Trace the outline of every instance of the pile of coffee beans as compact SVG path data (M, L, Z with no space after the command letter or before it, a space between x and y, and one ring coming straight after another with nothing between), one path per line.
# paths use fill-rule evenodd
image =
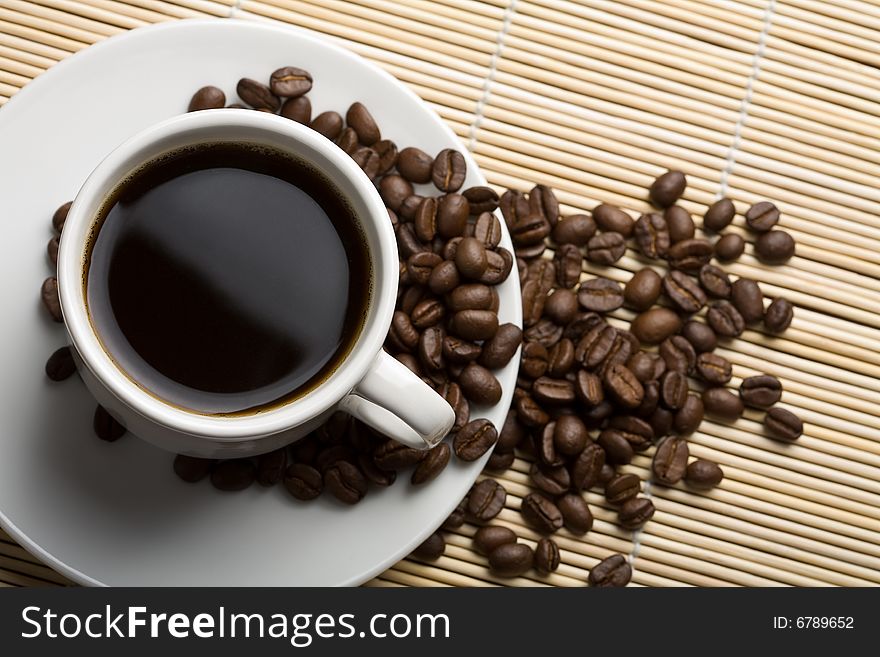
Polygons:
M737 396L726 387L732 376L730 362L713 352L720 340L740 336L747 326L761 322L767 330L778 334L790 325L794 309L786 299L776 297L766 310L759 284L743 277L733 281L712 260L733 261L744 252L744 240L736 233L723 234L714 242L697 236L692 216L676 203L686 188L685 174L670 170L653 181L647 196L659 209L634 219L620 208L602 203L589 214L563 215L553 189L538 184L528 194L512 189L499 196L491 187L462 188L466 173L465 158L451 148L434 155L384 139L368 108L356 101L343 115L330 109L313 117L309 98L313 77L300 67L284 67L271 74L268 84L245 78L236 85L240 102L227 105L224 91L212 86L200 88L190 100L189 111L236 107L272 112L307 125L342 147L375 183L396 233L400 257L400 284L397 304L385 348L451 403L456 417L450 440L424 453L394 442L342 412L290 447L252 458L217 461L178 455L172 467L187 483L208 479L216 488L229 491L280 484L297 500L313 500L325 490L342 503L355 505L372 487L390 486L405 469L413 486L428 483L440 474L453 457L471 462L491 451L486 470L498 473L510 468L516 455L531 461L530 479L536 490L521 501L523 522L544 536L534 549L507 527L488 524L504 509L508 493L494 478L481 478L444 524L413 553L431 561L445 553L443 532L461 527L466 520L480 525L473 542L496 576L514 578L533 568L544 575L558 569L561 550L549 536L563 527L579 535L591 530L594 518L581 492L598 487L616 509L622 527L638 529L655 514L638 475L618 471L638 453L654 449L652 481L704 490L719 484L724 474L715 462L690 458L686 437L698 429L705 413L734 422L747 406L767 411L764 423L769 437L792 441L802 434L802 422L791 412L774 406L782 394L779 380L765 375L744 379ZM778 264L794 254L794 240L775 227L780 211L770 202L759 202L746 212L747 227L759 234L754 251L763 262ZM514 402L500 431L486 419L471 419L471 405L496 405L503 392L494 372L508 363L522 345ZM607 277L582 277L584 259L601 267L616 263L633 244L645 259L665 264L665 273L646 265L623 286ZM517 265L523 298L523 328L499 323L497 286ZM624 586L631 580L631 566L622 555L612 555L590 570L590 586ZM704 233L720 233L731 223L736 211L728 198L712 204L703 217ZM51 355L45 371L53 381L70 377L76 368L66 346ZM94 429L103 440L117 440L126 430L99 406ZM62 321L54 276L41 289L44 304L55 321ZM54 264L69 202L56 211L48 254ZM625 306L638 313L627 331L608 321L608 315ZM498 206L514 242L515 255L500 246L501 226L495 212ZM433 184L433 194L416 186Z

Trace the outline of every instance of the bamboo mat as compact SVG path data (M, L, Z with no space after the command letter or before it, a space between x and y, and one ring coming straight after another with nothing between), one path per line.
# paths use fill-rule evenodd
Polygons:
M0 0L0 103L58 60L104 37L148 23L197 16L230 16L247 20L276 20L308 28L337 40L396 75L437 110L471 150L492 185L528 189L534 183L552 184L567 212L588 210L604 200L641 213L647 184L666 168L682 168L690 182L682 205L698 216L720 194L733 198L740 213L757 199L774 199L782 210L782 226L798 240L798 255L785 266L770 268L757 263L751 247L728 271L760 280L766 295L785 295L798 306L793 325L781 338L750 330L718 350L734 364L735 380L763 371L780 377L785 389L784 404L805 419L805 435L793 446L762 438L759 415L749 411L733 426L706 421L690 441L692 455L718 461L727 475L720 487L708 493L647 485L658 512L642 531L622 531L600 494L586 495L597 520L586 538L559 532L563 563L555 575L495 580L471 546L472 525L447 535L447 553L432 565L407 559L368 584L374 586L584 585L589 568L613 551L632 556L635 585L809 585L880 585L880 176L880 0L581 0L573 3L550 0L357 0L349 2L278 0L44 0ZM0 533L0 586L66 582ZM528 465L519 459L500 479L508 491L508 506L497 519L533 542L537 537L522 524L517 508L528 489ZM603 274L622 281L646 263L633 251ZM627 469L648 479L649 458L639 455ZM623 309L614 316L623 324L633 316ZM738 215L733 229L749 238Z

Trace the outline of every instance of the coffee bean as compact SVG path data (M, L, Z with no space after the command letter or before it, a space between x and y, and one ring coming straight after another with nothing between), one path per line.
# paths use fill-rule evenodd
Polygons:
M598 429L602 427L613 414L615 411L615 407L609 400L604 400L597 405L589 408L581 415L586 425L590 429Z
M564 330L564 336L576 343L587 333L598 325L604 323L604 319L599 314L592 312L583 312L577 314L566 326Z
M382 487L387 487L393 484L396 480L396 471L390 470L383 470L378 467L373 459L373 454L366 452L362 452L357 455L357 463L367 480L374 485Z
M593 587L624 587L630 582L632 574L631 568L624 557L618 553L607 558L600 562L590 570L588 578L589 585Z
M287 466L287 448L282 448L260 455L257 459L257 466L256 479L259 484L266 487L273 486L282 480Z
M532 567L534 560L533 550L527 545L520 543L507 543L499 546L492 551L488 558L490 571L494 574L501 577L517 577L527 572Z
M474 485L468 496L468 513L478 521L488 521L497 516L504 507L507 495L506 491L502 485L493 479L485 479Z
M624 290L624 301L630 307L639 311L647 310L656 303L661 291L662 279L656 271L649 267L645 267L634 274L626 284Z
M432 165L431 179L436 187L443 192L456 192L462 185L466 176L466 163L462 154L456 150L452 149L443 149L437 156Z
M337 139L343 130L344 125L342 116L338 112L332 111L324 111L313 119L310 124L311 128L331 140Z
M366 495L368 483L366 478L356 465L347 461L341 460L328 467L324 474L324 484L327 490L338 500L346 504L353 505L360 501Z
M248 105L256 109L267 110L271 112L277 112L280 106L280 100L272 92L270 88L263 84L254 80L247 78L242 78L237 84L236 90L239 97Z
M52 217L52 224L56 233L60 234L62 230L70 209L72 205L72 201L68 201L57 208Z
M530 471L530 478L535 487L547 494L554 497L564 494L570 488L571 482L570 474L566 468L562 466L548 466L540 461L532 464Z
M531 212L527 198L520 191L509 189L500 196L499 205L508 228L514 225L518 219L525 216Z
M498 208L499 200L499 196L492 188L485 186L473 186L463 191L462 194L467 200L470 206L471 213L475 215L480 215L484 213L492 213Z
M575 350L573 343L569 339L563 338L549 350L548 368L547 372L550 378L562 378L567 376L573 367L575 362L574 354Z
M681 271L673 270L663 277L663 289L667 296L674 305L684 313L691 314L698 312L706 303L707 298L702 289L694 279Z
M538 541L534 555L534 564L537 571L543 574L548 574L557 570L561 561L559 548L557 544L551 539L544 537Z
M389 339L395 347L402 351L412 351L418 344L420 336L418 330L413 326L409 316L405 313L401 311L395 311L389 332Z
M582 270L583 262L583 258L580 250L577 246L570 244L563 244L558 247L554 256L554 260L549 263L554 266L555 280L559 288L563 288L567 289L573 287L579 281ZM549 262L541 260L537 262Z
M594 263L604 265L610 265L618 261L626 252L626 244L625 239L621 234L614 232L604 232L590 238L587 243L586 254L587 259Z
M762 234L755 240L755 253L758 259L764 263L777 265L787 262L795 253L795 242L791 235L786 232L779 230L772 230Z
M423 285L427 284L434 269L440 264L444 262L440 256L431 252L420 252L413 255L407 260L406 267L411 282L419 285Z
M704 490L713 488L719 484L723 478L723 470L715 463L707 460L697 459L688 465L686 472L685 480L688 485L697 489Z
M533 326L524 331L524 339L531 341L537 341L544 345L546 348L550 348L560 340L564 329L545 317Z
M605 464L605 451L598 444L590 442L570 465L571 484L572 490L578 491L588 489L592 487L598 482L602 468Z
M766 201L761 201L751 206L746 212L745 217L748 227L757 232L767 232L776 225L780 217L780 213L778 209L773 203Z
M53 236L49 241L47 245L47 254L51 263L54 265L57 265L58 256L58 252L60 244L59 236Z
M618 512L618 518L621 525L626 528L633 529L640 527L653 517L655 509L653 504L650 499L637 497L624 502L621 506Z
M353 151L350 155L354 161L364 172L368 178L373 179L379 174L379 168L380 164L378 154L372 148L366 147L359 147Z
M685 474L689 455L687 443L683 438L666 438L658 446L652 461L652 470L655 480L663 484L673 485L682 480Z
M637 475L630 473L616 475L605 484L604 492L606 500L612 504L618 505L636 497L641 490L641 481Z
M681 409L686 401L688 394L688 382L685 374L675 370L669 370L664 373L660 380L660 386L659 390L660 402L667 408L674 411Z
M551 234L553 241L560 245L563 244L569 244L580 247L585 245L592 238L596 232L596 223L592 218L584 214L574 214L561 219L554 227Z
M540 244L543 250L544 243L543 240L550 232L550 224L544 216L539 214L530 214L520 218L510 227L511 237L520 254L520 247L524 247L537 244ZM529 254L523 257L533 257L539 254Z
M731 285L731 299L734 305L740 313L747 324L750 324L761 320L764 314L763 295L758 284L753 280L746 278L740 278Z
M380 444L375 450L373 454L373 459L376 465L381 469L387 471L394 471L403 469L417 464L425 457L426 453L406 446L393 440L389 439Z
M386 206L395 211L399 209L404 200L408 197L413 194L413 187L406 179L401 176L392 174L384 176L379 183L379 188L380 194Z
M445 553L446 543L441 533L439 531L432 534L412 552L412 556L425 560L434 561L441 557Z
M498 332L498 319L495 312L488 310L462 310L453 315L450 325L450 330L454 335L467 340L489 340Z
M706 264L700 270L698 276L700 283L705 291L712 296L725 299L730 296L731 288L731 283L726 273L722 270L714 265Z
M514 324L507 323L500 326L494 336L483 345L480 363L485 367L491 369L499 369L509 362L522 342L522 331Z
M604 429L599 435L597 439L598 444L605 452L607 462L613 464L626 464L632 461L634 454L634 450L632 446L626 439L620 431L609 429Z
M450 459L451 451L447 443L441 442L429 451L423 460L416 467L411 477L411 484L416 485L423 484L433 480L445 469Z
M189 112L202 110L224 108L226 101L226 97L224 92L220 89L214 86L206 86L201 88L193 95L188 107Z
M295 463L289 466L284 474L284 486L292 496L299 500L312 500L319 496L324 489L324 481L320 473L315 468L301 463Z
M433 298L426 298L416 304L411 313L411 320L414 326L419 329L425 329L436 325L445 317L445 308L440 300Z
M398 156L397 163L397 168L399 172L404 178L413 183L421 184L430 182L432 169L435 160L429 155L420 149L413 147L408 147L401 150Z
M93 419L93 429L98 438L107 442L114 442L119 439L126 433L126 429L123 425L110 415L108 411L103 407L99 405L96 409Z
M658 440L669 434L672 430L674 420L674 416L673 412L658 406L650 417L649 422L654 432L655 438Z
M522 499L521 513L525 522L541 533L550 534L562 527L563 523L562 515L559 509L552 501L540 494L531 493Z
M767 409L774 405L781 399L782 391L782 386L780 382L776 377L768 375L757 375L743 379L739 389L740 397L747 406L760 409Z
M681 197L686 187L686 176L680 171L670 170L657 177L651 184L649 188L649 196L652 202L662 208L667 208L672 205Z
M43 281L41 288L41 297L43 305L48 312L53 321L60 323L63 322L63 318L58 291L57 279L54 277L50 277Z
M726 198L722 198L709 206L704 216L703 223L704 229L717 232L721 231L731 223L735 214L735 208L733 202Z
M434 293L440 295L449 293L459 286L461 279L457 268L454 262L447 260L443 260L432 269L428 278L427 284L429 289Z
M713 353L701 353L697 358L696 365L696 369L699 375L707 382L714 385L723 385L730 381L732 374L731 364L724 358Z
M307 96L299 96L295 98L288 98L281 107L281 116L292 121L305 125L309 125L312 121L312 103ZM360 146L356 143L352 143L348 148L344 148L345 152L351 155Z
M50 380L58 382L67 379L75 373L77 368L70 348L65 346L58 349L50 356L45 366L45 371L47 376Z
M573 533L581 535L588 532L592 528L593 522L593 516L587 503L580 494L570 493L562 496L558 501L557 505L562 515L565 527Z
M600 365L608 356L617 337L617 329L603 323L596 326L581 338L576 346L575 357L585 368L592 369Z
M532 211L540 214L546 218L552 228L558 223L559 215L559 203L552 189L546 185L538 184L530 191L528 198L530 207Z
M348 109L346 115L346 123L356 132L359 142L364 145L370 146L381 139L380 131L374 119L371 114L363 104L359 102L355 102Z
M715 244L714 247L716 256L719 260L728 262L736 260L743 254L745 247L745 242L740 235L734 233L730 233L722 236Z
M526 429L517 419L515 410L511 409L508 412L503 426L498 438L496 449L506 452L514 450L520 443L524 441L527 435Z
M630 236L633 230L634 221L626 212L615 206L607 204L601 204L592 210L592 217L598 227L604 231L618 233L625 237Z
M670 241L673 244L694 238L695 232L695 224L689 213L682 207L677 205L673 205L665 210L664 215L670 235Z
M550 422L541 432L533 437L532 445L535 453L542 463L547 466L553 468L561 466L564 462L563 456L556 451L556 444L553 440L553 435L556 430L556 422Z
M320 449L317 454L314 461L314 465L320 472L325 473L328 468L340 461L346 460L353 461L356 457L354 450L349 444L333 444ZM327 424L319 429L319 432L326 430Z
M497 440L497 431L490 421L485 419L479 419L468 422L455 436L453 442L453 448L457 457L464 461L475 461L488 451Z
M437 198L431 197L424 197L420 202L415 214L413 222L416 236L423 242L429 242L434 239L437 233L437 218L439 202Z
M703 422L703 400L696 395L688 395L684 402L684 404L676 414L672 421L672 427L680 434L686 436L697 430Z
M255 482L256 472L253 462L249 459L231 459L219 461L210 473L210 480L215 488L225 491L237 491L246 489Z
M502 388L496 377L486 368L475 363L469 363L464 369L459 377L458 382L463 392L469 401L479 404L493 405L499 402L502 394Z
M727 337L735 337L741 335L745 327L745 323L742 316L733 304L725 300L712 302L707 314L707 319L708 323L716 334Z
M287 66L279 69L273 72L270 78L270 86L271 90L276 96L285 97L292 97L301 96L311 90L313 81L311 74L304 70L296 67Z
M469 283L456 288L450 293L447 299L447 305L452 312L459 312L465 310L487 310L491 308L493 297L491 288L485 285L476 283Z
M474 546L477 552L483 555L489 555L497 548L503 545L514 544L517 542L517 535L510 529L504 526L488 525L477 530L473 537Z
M465 230L470 212L467 200L461 195L456 193L452 193L440 197L437 212L437 231L441 238L448 239L463 235ZM485 248L487 244L483 239L477 238ZM500 231L500 224L498 230Z
M729 422L732 422L741 417L744 407L742 400L737 396L725 388L719 387L705 389L702 394L702 399L704 407L707 413L725 420Z
M535 380L532 386L532 395L537 402L550 405L563 405L572 403L575 399L574 384L566 379L554 379L544 376Z
M465 237L459 243L456 251L454 260L459 271L464 278L471 279L479 279L485 272L488 266L487 252L483 244L477 239L473 237Z
M345 152L350 153L360 146L356 132L350 127L345 127L336 140L336 144ZM293 104L292 104L291 109L297 107ZM291 117L295 121L295 117Z
M577 296L579 303L588 310L598 312L609 312L622 306L624 300L623 291L617 282L604 278L595 278L581 284L578 289Z
M662 363L662 359L654 355L647 352L638 351L630 356L625 364L641 383L645 384L655 379L656 367L656 362ZM662 367L665 369L665 362Z
M645 393L641 404L635 409L633 409L633 414L641 418L650 418L652 414L656 411L659 401L659 382L655 379L643 384ZM665 364L657 355L657 362L662 363L665 373Z
M641 313L632 321L630 330L642 343L653 344L658 344L680 330L682 323L678 314L668 308L656 307Z
M717 338L715 332L708 326L695 320L688 320L684 325L681 332L682 336L687 339L696 351L700 353L710 351L714 351L717 345Z
M711 258L714 252L713 246L706 240L697 238L698 239L688 239L672 244L669 249L667 255L670 266L677 269L689 272L694 272L699 270L707 264Z
M697 356L695 349L686 339L681 336L672 336L661 343L658 352L669 370L675 370L685 374L689 374L693 371L696 364Z
M527 327L534 325L541 319L546 301L546 293L542 288L539 281L535 279L527 279L522 287L522 296L523 324Z
M654 213L641 215L636 222L634 228L635 239L639 248L643 255L649 258L657 258L666 257L670 244L670 239L665 220L661 215Z
M524 345L521 357L520 371L529 377L536 378L543 376L548 369L549 359L549 355L547 349L539 343L535 342L528 342Z
M584 370L580 370L577 374L575 382L575 393L578 400L582 403L589 407L598 406L604 399L604 390L601 380L596 374L588 372Z
M790 325L793 319L794 311L792 304L786 299L782 297L777 297L768 307L764 316L764 326L770 331L776 333L780 333L786 330Z
M210 472L214 465L215 461L211 459L204 459L180 454L175 457L173 464L174 473L181 479L189 483L195 483L205 478Z
M792 412L780 407L773 407L767 413L764 419L764 427L770 436L779 439L787 441L793 441L800 437L803 433L803 424L800 418Z
M579 454L583 451L589 439L589 434L587 429L583 422L575 415L563 415L556 421L553 435L553 439L556 450L565 455L572 456Z
M466 513L467 501L467 497L464 497L442 525L441 528L447 530L452 530L460 528L464 524Z
M501 237L501 224L495 215L489 212L483 212L478 217L474 225L474 237L480 241L486 249L494 249L500 243Z
M565 325L574 320L579 308L577 296L574 292L568 289L557 289L548 296L544 305L544 313L557 324L561 325Z

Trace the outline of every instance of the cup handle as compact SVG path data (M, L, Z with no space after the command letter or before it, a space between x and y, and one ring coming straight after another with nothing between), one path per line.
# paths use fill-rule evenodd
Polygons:
M382 349L364 377L357 385L340 403L339 408L393 439L415 449L425 450L434 446L444 438L454 424L455 414L450 405L424 382L404 365Z

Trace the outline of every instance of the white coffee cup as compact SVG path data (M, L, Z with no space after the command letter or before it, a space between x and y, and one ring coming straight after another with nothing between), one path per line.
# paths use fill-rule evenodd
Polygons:
M92 172L77 195L66 220L58 254L58 284L63 316L81 377L98 402L135 435L170 451L207 458L227 458L265 453L305 436L337 409L348 412L389 437L414 448L427 449L440 442L454 423L454 412L447 402L401 363L382 350L395 307L399 273L398 254L394 233L383 203L373 184L347 154L320 134L293 121L263 112L229 109L196 112L175 117L139 133L114 150ZM271 146L309 163L323 173L349 201L365 235L372 266L372 294L359 340L338 367L311 392L276 407L242 416L215 416L195 413L163 401L132 381L114 362L101 343L88 314L85 288L87 247L99 213L108 196L130 173L160 156L178 148L213 142L251 143Z

